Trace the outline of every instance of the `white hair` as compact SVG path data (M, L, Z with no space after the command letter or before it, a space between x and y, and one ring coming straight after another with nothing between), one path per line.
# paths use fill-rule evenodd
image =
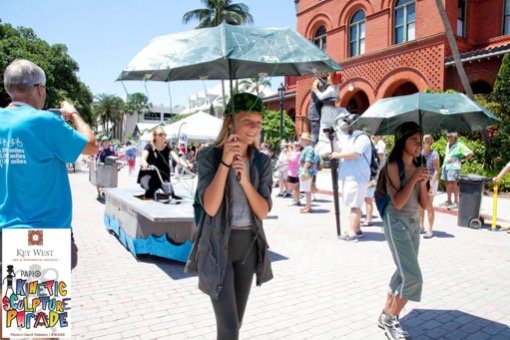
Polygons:
M11 96L16 92L21 91L26 91L36 85L46 85L46 77L44 71L37 65L29 60L17 59L7 66L4 72L4 86L7 93Z

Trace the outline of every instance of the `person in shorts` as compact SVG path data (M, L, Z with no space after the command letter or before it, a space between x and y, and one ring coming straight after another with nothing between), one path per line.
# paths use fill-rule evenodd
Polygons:
M371 159L371 154L372 150L370 138L360 130L354 131L351 126L358 116L353 113L341 118L339 124L339 128L347 136L338 150L330 154L330 159L336 158L340 159L339 172L339 188L342 194L342 203L345 210L349 212L350 224L345 234L340 236L342 240L355 242L360 238L364 236L360 228L361 212L370 179L370 164L366 161Z
M299 161L299 175L300 191L303 191L305 195L305 208L300 209L300 213L312 213L313 211L311 206L312 196L312 179L316 172L316 155L312 145L312 138L308 132L303 132L300 141L302 146L304 147Z
M292 198L293 200L290 206L301 206L300 199L299 179L298 176L299 162L301 155L301 146L299 142L294 142L293 147L288 157L287 180L289 186L292 191Z
M440 166L440 161L439 154L434 150L431 147L434 141L432 136L427 134L423 136L422 148L422 155L425 160L426 167L429 171L429 178L430 188L428 194L429 195L428 204L426 209L420 209L420 233L422 233L424 238L428 239L433 237L433 227L435 214L434 212L433 201L438 189L438 182ZM425 230L425 213L427 214L428 226L427 230Z
M441 172L441 178L445 183L447 194L447 200L441 204L449 209L457 209L458 205L459 193L458 182L460 175L461 163L470 159L473 155L473 151L468 148L468 147L458 140L458 134L455 132L447 132L447 142L443 164ZM454 199L452 202L452 194Z

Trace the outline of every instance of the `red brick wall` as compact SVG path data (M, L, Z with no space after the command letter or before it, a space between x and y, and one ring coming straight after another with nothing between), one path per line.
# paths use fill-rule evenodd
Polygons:
M455 67L450 67L445 71L444 60L451 54L440 17L434 0L416 0L415 40L399 45L393 45L393 21L395 0L299 0L297 7L297 30L310 40L318 26L325 25L327 32L327 53L344 67L339 102L344 107L359 91L363 91L371 105L376 99L390 96L401 85L407 82L413 83L419 91L429 88L437 89L456 88L461 91ZM460 53L489 46L510 43L510 36L501 36L503 0L469 0L467 16L467 39L457 38ZM364 9L366 20L366 29L365 52L362 56L348 57L348 37L349 23L352 16L359 9ZM500 63L499 57L494 59L464 65L471 81L483 80L492 85ZM309 99L309 92L313 77L299 77L295 84L296 98L296 124L299 115L305 115ZM456 31L457 9L458 0L443 0L454 34ZM351 82L354 86L354 91L349 91L348 86Z

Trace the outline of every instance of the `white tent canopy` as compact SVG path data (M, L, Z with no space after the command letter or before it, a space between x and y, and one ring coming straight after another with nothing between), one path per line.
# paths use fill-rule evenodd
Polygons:
M167 139L173 139L176 143L179 134L179 130L181 130L181 134L186 134L189 141L196 142L209 142L215 139L218 135L222 125L222 119L217 118L203 112L199 112L197 113L171 124L163 127L167 135ZM152 134L150 133L146 133L140 138L143 140L150 141Z

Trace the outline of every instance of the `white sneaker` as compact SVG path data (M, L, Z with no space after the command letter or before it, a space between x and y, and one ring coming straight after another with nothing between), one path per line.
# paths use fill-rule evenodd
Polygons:
M426 231L424 235L423 234L423 238L428 239L432 238L433 236L433 232L431 231Z
M391 340L398 340L409 339L410 337L409 333L403 330L400 325L398 319L394 316L389 316L389 318L381 320L382 322L386 337Z

